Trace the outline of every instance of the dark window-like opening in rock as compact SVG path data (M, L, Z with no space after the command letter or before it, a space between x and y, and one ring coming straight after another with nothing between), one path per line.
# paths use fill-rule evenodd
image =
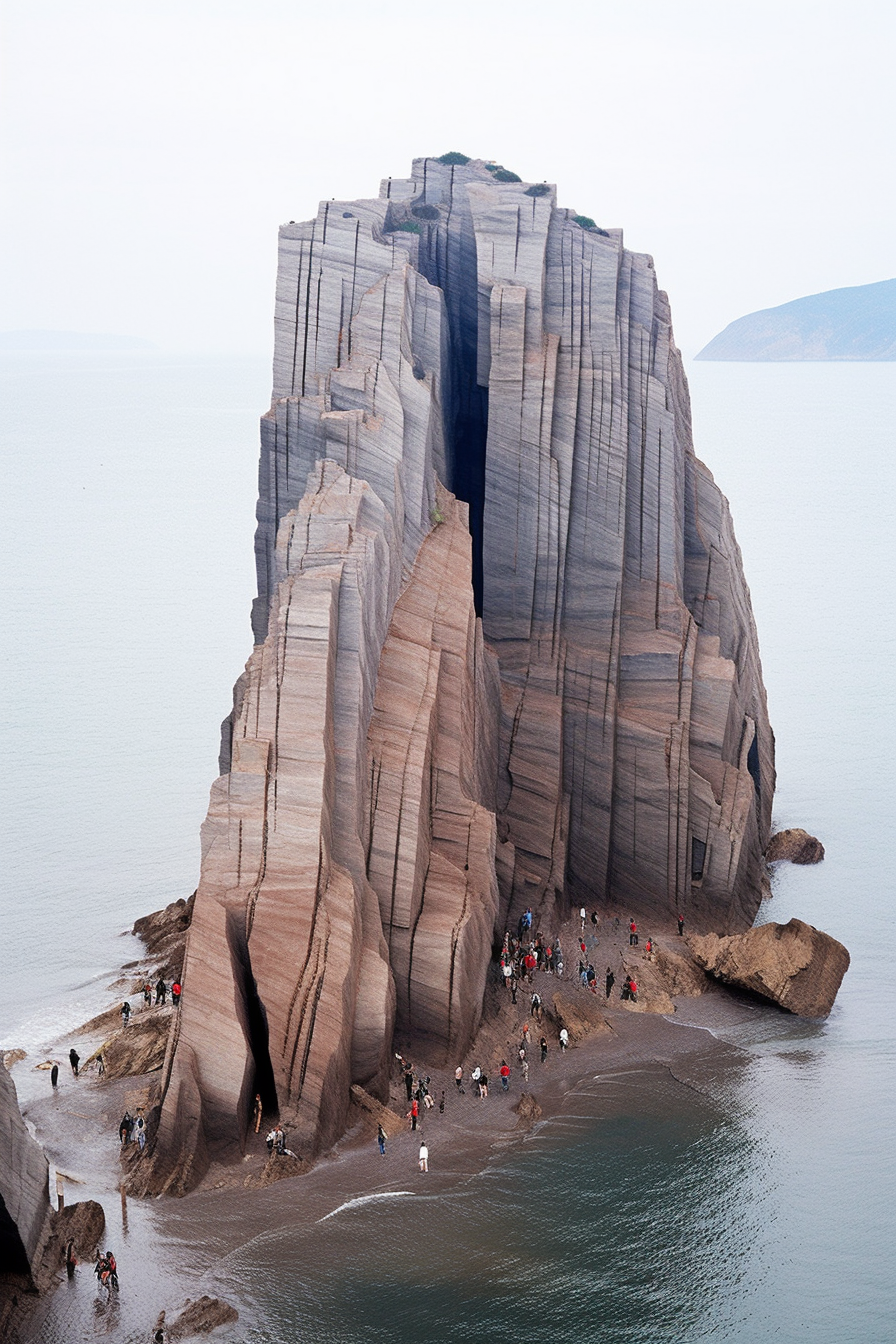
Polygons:
M704 870L707 847L706 843L692 836L691 857L691 880L696 882L701 880L703 876Z
M758 739L758 735L754 734L752 742L748 751L747 764L748 770L753 780L757 796L761 795L761 784Z

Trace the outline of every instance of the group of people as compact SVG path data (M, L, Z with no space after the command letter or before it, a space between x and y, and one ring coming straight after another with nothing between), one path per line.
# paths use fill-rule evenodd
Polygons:
M102 1256L98 1251L94 1267L94 1272L100 1285L110 1291L119 1287L116 1259L112 1251L107 1249Z
M146 1122L143 1108L138 1108L134 1117L126 1110L120 1123L118 1131L121 1147L126 1148L130 1142L136 1142L141 1153L144 1151L146 1142Z

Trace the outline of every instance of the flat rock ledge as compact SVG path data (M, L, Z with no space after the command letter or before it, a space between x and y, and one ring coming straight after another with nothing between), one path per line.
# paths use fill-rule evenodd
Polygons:
M767 863L784 860L803 865L809 865L821 862L825 856L824 846L817 838L800 828L789 828L776 833L770 839L766 852Z
M722 937L712 934L688 940L696 961L710 974L727 984L758 994L794 1014L810 1018L823 1018L829 1014L850 961L848 950L836 939L797 919L792 919L785 925L770 923L737 935Z

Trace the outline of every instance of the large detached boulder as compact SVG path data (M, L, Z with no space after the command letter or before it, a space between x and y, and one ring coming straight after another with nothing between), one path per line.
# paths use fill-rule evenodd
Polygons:
M771 837L766 852L766 861L771 862L785 860L802 865L811 865L822 861L825 856L824 846L817 838L800 828L790 828L776 833Z
M797 919L792 919L785 925L770 923L733 936L722 937L712 934L690 939L690 946L698 963L710 974L726 983L757 994L800 1016L819 1018L829 1014L850 961L848 950L834 938Z

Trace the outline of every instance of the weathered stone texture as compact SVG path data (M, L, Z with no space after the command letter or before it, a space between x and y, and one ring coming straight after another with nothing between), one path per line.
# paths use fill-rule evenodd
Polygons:
M791 919L787 925L772 923L753 928L742 934L721 938L714 934L690 938L690 946L699 964L718 979L771 1000L791 1013L812 1018L826 1017L830 1012L850 960L848 950L834 938L797 919Z
M203 865L184 969L184 997L166 1059L153 1180L187 1189L216 1153L241 1147L255 1090L284 1118L293 1148L311 1156L340 1133L353 1085L384 1098L393 1024L437 1058L461 1053L478 1024L492 938L526 906L547 910L561 895L590 902L619 900L669 915L679 908L693 927L745 928L758 907L774 779L773 754L750 605L726 503L692 450L686 383L650 258L625 252L620 232L583 227L549 187L496 182L481 160L459 167L421 158L408 179L386 179L377 200L323 203L315 220L281 229L272 406L263 418L256 542L255 650L236 688L203 837Z
M4 1297L7 1288L32 1284L37 1278L42 1250L51 1232L53 1213L48 1194L48 1165L42 1149L30 1135L20 1112L14 1083L5 1067L0 1066L0 1140L2 1144L0 1167L0 1299Z

